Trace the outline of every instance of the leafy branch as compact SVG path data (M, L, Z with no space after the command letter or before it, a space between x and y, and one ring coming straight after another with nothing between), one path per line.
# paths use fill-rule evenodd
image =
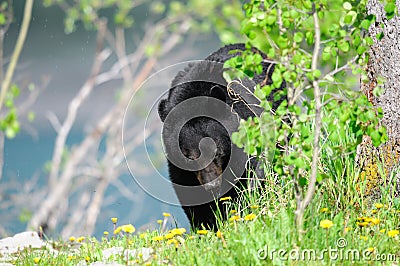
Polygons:
M33 0L26 0L25 5L23 19L19 35L14 48L9 65L7 69L5 77L2 83L0 94L0 112L4 103L5 97L10 87L11 82L16 66L26 38L30 23L32 12Z

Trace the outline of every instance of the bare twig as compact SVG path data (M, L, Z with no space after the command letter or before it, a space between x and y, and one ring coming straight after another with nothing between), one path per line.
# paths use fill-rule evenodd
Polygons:
M75 97L69 104L67 116L64 122L60 128L58 132L52 159L52 165L49 176L49 181L50 189L54 187L56 183L62 156L63 151L65 147L65 143L68 135L75 121L77 114L78 110L84 101L87 99L95 85L95 78L98 74L104 61L108 58L110 54L110 50L104 50L100 52L104 39L105 25L103 24L99 29L97 40L97 56L95 57L95 61L92 68L91 74L89 78Z
M23 19L19 35L12 55L11 60L9 65L4 79L2 83L0 94L0 111L1 111L4 100L11 83L12 78L21 52L26 38L31 18L33 2L33 0L26 0L25 4L24 13Z
M127 59L125 48L125 33L123 28L117 27L115 31L115 36L116 53L119 59L118 61L121 66L120 66L123 77L126 83L127 82L131 82L133 78L132 73L130 69L128 60Z
M299 232L302 233L303 229L303 219L304 211L311 201L314 195L316 187L316 182L318 170L319 152L319 145L321 129L321 124L322 108L320 90L319 85L317 80L313 80L314 96L316 107L315 122L314 129L313 150L313 154L311 166L311 172L306 193L303 200L301 202L300 206L297 206L296 215L296 221L297 227ZM320 48L320 29L318 15L314 5L313 19L314 21L315 39L314 48L312 60L311 69L313 71L317 70L318 59Z
M330 76L332 76L331 77L340 72L344 70L345 70L349 69L350 65L354 63L360 57L357 55L347 62L347 63L340 67L339 68L337 67L332 71L328 73L321 79L320 80L321 82L324 78L325 79Z

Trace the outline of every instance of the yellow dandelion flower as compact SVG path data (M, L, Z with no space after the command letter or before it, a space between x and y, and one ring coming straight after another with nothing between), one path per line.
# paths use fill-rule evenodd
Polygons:
M220 201L226 201L231 200L231 197L229 196L225 197L223 197L218 200Z
M154 241L161 241L165 238L162 236L155 236L151 239Z
M162 224L163 222L163 220L159 220L161 219L157 220L158 225L159 224Z
M123 232L131 234L135 232L136 229L135 228L132 224L126 224L128 225L123 225L122 224L121 229Z
M139 236L140 239L144 239L146 237L146 233L141 233Z
M376 203L374 204L377 209L379 209L383 207L384 205L380 203Z
M240 216L236 215L235 215L231 217L230 216L229 221L236 221L240 219Z
M119 234L121 232L122 228L121 226L120 226L116 228L113 233L115 234L113 235Z
M166 239L172 239L174 236L175 235L171 233L167 233L164 237Z
M35 264L38 264L40 262L40 258L39 257L35 257L33 260Z
M169 217L172 215L169 213L163 212L163 216L165 217Z
M181 235L185 233L186 231L186 229L184 228L175 228L170 231L170 232L175 235Z
M79 243L84 242L82 241L86 238L82 236L78 238L75 240Z
M119 218L114 217L112 218L111 219L112 223L115 224L117 223L118 219Z
M109 232L108 231L104 231L103 233L105 236L109 235Z
M373 253L375 249L374 247L370 247L365 250L371 253Z
M372 210L371 213L373 214L375 214L379 211L375 210Z
M237 211L235 210L230 210L230 213L233 214L237 213Z
M69 239L70 242L73 242L77 239L73 236L71 236Z
M376 225L380 223L380 219L378 218L371 218L370 221L373 225Z
M249 207L252 209L258 209L260 207L257 205L253 205Z
M90 261L90 257L88 256L86 256L85 259L86 262L89 262Z
M394 237L398 235L399 235L400 231L399 233L399 230L391 230L387 232L387 233L389 237Z
M173 244L177 247L179 244L178 240L177 240L173 238L171 240L170 238L167 242L167 245Z
M378 231L381 233L385 233L386 229L382 229Z
M76 256L71 256L71 255L67 257L67 260L70 261L76 259Z
M353 229L350 227L346 227L345 230L347 232Z
M245 222L246 221L250 221L255 219L256 217L257 216L253 213L251 213L247 215L244 217Z
M366 236L360 236L360 239L366 241L368 240L368 237Z
M361 227L365 227L368 226L369 222L367 221L363 222L356 222L357 225Z
M325 228L323 229L328 229L334 225L332 221L325 219L326 220L321 220L320 223L320 227Z
M216 233L216 235L218 238L222 238L223 234L219 229Z
M321 208L320 212L323 213L328 212L328 208L326 206L325 208Z
M197 234L204 235L208 234L208 230L207 230L201 229L203 230L199 230L198 229Z

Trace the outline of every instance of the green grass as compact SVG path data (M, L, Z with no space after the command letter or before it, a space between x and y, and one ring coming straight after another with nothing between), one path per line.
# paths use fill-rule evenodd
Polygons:
M89 264L96 261L115 262L125 265L319 265L365 265L388 264L397 265L400 261L400 236L399 232L400 228L400 200L391 194L394 183L381 188L381 198L374 201L364 196L365 184L359 180L359 171L350 157L332 159L326 156L320 161L327 177L318 187L316 194L305 215L305 231L299 236L295 226L294 211L296 207L293 195L291 182L282 183L279 178L270 173L262 190L244 191L238 202L224 201L227 206L230 219L226 221L219 220L219 233L208 231L187 232L158 230L142 232L132 232L132 227L120 227L119 232L113 233L115 225L110 221L110 233L101 239L89 238L60 241L50 241L52 247L39 250L26 249L16 254L9 262L18 265L59 265ZM107 258L102 251L119 247L121 252ZM322 228L319 223L323 220L333 221L333 226L329 228ZM165 214L163 218L173 224L172 218ZM126 251L130 251L131 256L127 255ZM56 254L50 249L57 250Z
M36 250L26 249L17 254L11 262L18 265L34 265L35 257L39 265L75 265L82 261L88 264L95 261L114 262L131 265L141 264L154 265L164 264L181 265L241 265L290 264L297 265L316 264L365 265L366 263L375 264L375 259L393 260L400 261L400 246L399 235L395 235L400 223L400 210L394 208L389 201L382 201L384 206L365 208L348 205L338 209L336 202L325 195L327 189L320 188L306 214L305 231L300 239L294 226L294 202L284 195L285 190L279 186L277 190L270 190L259 197L255 195L244 195L240 204L230 203L232 208L240 218L234 221L221 221L219 232L223 235L210 231L190 232L174 235L167 232L154 231L126 233L122 230L115 236L104 237L100 240L88 238L71 241L61 241L53 242L52 247L59 252L57 256L48 249ZM114 247L121 247L121 254L126 250L135 250L132 257L116 254L106 260L102 251ZM375 217L374 224L370 221L368 226L361 226L356 223L361 222L360 217ZM332 221L334 225L328 229L320 228L320 221L326 219ZM149 256L141 254L143 247L152 249ZM365 251L369 249L374 251L366 257ZM156 240L157 236L163 236L161 240ZM387 235L389 231L396 236ZM255 216L246 216L252 212Z

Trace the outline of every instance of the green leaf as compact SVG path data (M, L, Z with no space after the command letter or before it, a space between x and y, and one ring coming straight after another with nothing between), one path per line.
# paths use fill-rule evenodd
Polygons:
M376 37L378 40L382 40L383 36L384 38L384 34L385 33L381 32L377 34Z
M373 144L376 148L377 147L381 144L381 136L378 131L374 131L372 132L371 132L370 136Z
M307 115L303 113L301 115L300 113L299 120L299 121L304 123L305 122L307 121Z
M5 131L5 134L7 138L11 139L15 138L17 133L13 128L9 127L7 127Z
M278 88L281 86L283 80L282 79L282 75L280 71L281 70L275 69L271 77L272 80L275 87Z
M297 44L298 43L302 42L303 38L303 36L304 36L302 32L296 32L294 36L294 40Z
M307 185L307 179L303 177L300 177L299 180L299 184L300 186L304 186Z
M306 32L306 40L308 45L312 45L314 42L314 34L311 32Z
M319 78L321 76L321 72L318 68L317 70L314 70L313 73L314 78Z
M346 15L344 19L345 24L349 25L353 24L357 16L357 13L354 11L349 11Z
M4 25L6 23L6 19L4 14L2 13L0 13L0 25Z
M362 26L360 27L366 30L368 30L371 24L371 21L370 21L366 19L365 19L361 22L360 26Z
M268 15L266 19L267 26L268 25L275 25L276 20L276 16L272 15Z
M384 9L386 13L386 15L393 15L395 11L396 7L395 3L391 2L389 2L385 5Z
M341 51L346 52L348 52L350 48L350 46L348 42L349 41L342 40L338 42L338 47Z
M322 55L322 59L325 61L328 61L331 57L331 56L330 52L323 51Z
M292 59L292 62L296 65L300 64L302 58L301 54L298 53L294 55Z
M279 35L277 42L278 46L282 49L286 48L288 45L288 39L286 37L280 36Z
M272 48L268 49L267 57L268 56L270 58L275 58L276 53L275 55L275 49L271 47Z
M357 34L354 38L352 44L353 42L353 46L358 47L361 43L361 37L358 35Z
M346 10L351 10L352 8L352 7L351 3L348 2L344 2L343 4L343 8Z

